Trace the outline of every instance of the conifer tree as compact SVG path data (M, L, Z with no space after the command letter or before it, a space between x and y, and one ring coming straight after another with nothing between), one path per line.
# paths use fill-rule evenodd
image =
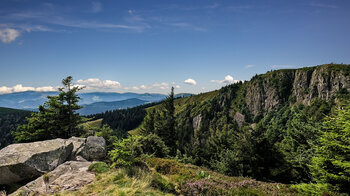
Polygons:
M316 149L316 155L313 159L311 169L312 169L312 173L317 182L330 184L335 189L341 192L350 193L350 124L350 103L348 105L336 110L334 115L332 115L326 118L323 129L320 139L319 144Z
M81 118L76 111L82 107L78 105L79 98L80 99L76 93L83 88L77 87L72 85L72 77L68 75L68 77L62 80L63 87L58 89L60 95L54 96L47 96L48 100L44 104L39 106L38 112L32 113L30 118L27 118L28 124L22 125L18 127L18 132L15 132L14 134L16 142L28 142L37 141L56 138L68 138L72 136L77 136L80 134L80 130L77 125L81 122Z
M177 135L175 129L175 115L174 96L174 87L171 87L171 92L164 102L163 105L164 108L163 113L163 123L164 123L162 128L158 133L165 143L170 149L170 153L171 155L175 155L176 151L176 145Z

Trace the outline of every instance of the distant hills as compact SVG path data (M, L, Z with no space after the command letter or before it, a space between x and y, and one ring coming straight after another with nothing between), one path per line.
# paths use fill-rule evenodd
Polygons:
M45 92L25 91L27 92L22 92L7 94L0 95L0 107L4 107L20 109L31 110L36 110L38 106L42 104L47 100L47 96L51 96L59 94L57 92ZM86 105L98 102L110 102L121 101L129 99L137 99L142 100L146 102L156 102L163 99L167 96L163 94L154 94L146 93L142 94L134 93L122 93L100 92L93 92L89 93L80 93L79 95L81 99L79 103L82 105Z
M135 98L130 98L132 99L121 100L123 101L104 102L94 102L96 103L81 105L84 107L78 111L81 115L87 115L105 112L105 111L119 109L124 109L133 107L141 105L150 102L148 101L142 100Z
M89 93L79 93L80 99L79 104L85 107L79 111L82 115L86 115L104 112L108 110L123 109L133 107L147 103L156 102L163 100L167 95L162 94L146 93L141 94L135 93L125 93L103 92L93 92ZM25 92L20 92L16 93L4 94L0 95L0 107L12 108L26 110L36 111L39 105L41 105L47 100L47 96L53 96L58 95L58 92L43 92L27 91ZM175 96L176 97L187 97L193 95L188 93L182 93Z

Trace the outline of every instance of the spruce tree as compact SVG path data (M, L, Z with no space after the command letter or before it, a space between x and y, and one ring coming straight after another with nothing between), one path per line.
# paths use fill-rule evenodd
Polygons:
M78 125L81 121L79 114L75 112L82 107L78 105L79 98L80 99L76 93L83 88L77 87L72 85L72 78L73 77L69 76L62 80L63 87L58 89L60 95L54 96L47 96L48 100L44 104L39 106L38 112L32 113L30 118L27 118L28 124L22 125L18 127L18 132L15 132L14 134L16 142L28 142L44 140L58 138L68 138L72 136L79 136L80 132Z
M172 86L171 92L167 98L165 100L162 105L163 109L162 121L161 126L158 131L158 134L169 148L170 148L170 155L175 155L176 151L176 145L177 135L175 129L175 116L174 95L174 89Z
M313 176L317 182L330 184L334 189L341 192L350 193L350 124L350 104L348 104L342 108L336 110L334 115L332 115L326 118L320 138L319 142L320 142L316 149L316 155L313 159L311 168Z

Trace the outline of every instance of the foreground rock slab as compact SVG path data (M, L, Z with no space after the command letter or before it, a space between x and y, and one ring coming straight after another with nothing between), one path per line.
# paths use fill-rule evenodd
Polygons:
M95 174L88 171L88 167L93 163L91 162L86 162L71 161L64 163L59 166L53 171L46 174L50 180L46 185L44 182L43 176L42 176L31 182L23 186L11 195L15 196L20 195L33 195L50 194L62 191L73 191L77 190L81 187L92 182L95 178Z
M8 185L19 182L27 182L37 178L43 174L51 171L61 164L67 161L94 161L103 160L106 155L106 145L105 140L101 137L91 136L87 138L80 138L74 137L67 139L57 139L35 142L30 143L12 144L0 150L0 184L4 185Z
M55 139L53 140L49 140L37 142L17 144L13 144L6 147L0 151L0 184L9 184L26 180L34 179L38 177L43 174L53 170L59 165L66 161L71 154L73 147L72 142L68 142L63 139Z

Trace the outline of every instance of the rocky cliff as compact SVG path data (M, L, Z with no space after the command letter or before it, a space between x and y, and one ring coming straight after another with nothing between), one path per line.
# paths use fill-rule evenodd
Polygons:
M277 106L288 101L293 101L304 104L309 104L316 98L324 100L328 100L339 91L342 90L350 91L350 65L328 64L326 65L296 69L292 69L272 71L262 75L258 75L252 78L252 80L246 83L246 92L245 101L250 112L254 115L269 112Z

